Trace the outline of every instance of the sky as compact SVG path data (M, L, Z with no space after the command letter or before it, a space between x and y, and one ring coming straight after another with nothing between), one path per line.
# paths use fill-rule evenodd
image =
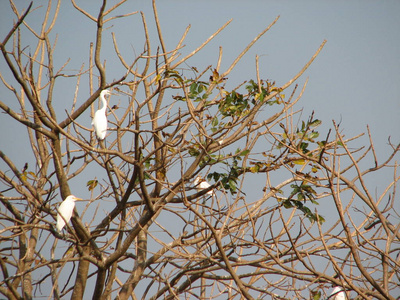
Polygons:
M250 78L255 78L255 54L260 55L260 76L273 80L282 85L301 69L326 38L327 42L323 50L301 80L300 84L308 78L308 86L300 104L307 116L313 109L316 115L327 127L331 127L331 120L341 122L341 127L348 137L365 131L368 123L379 153L385 154L388 135L395 141L400 141L399 125L400 103L399 99L400 59L399 51L400 1L301 1L212 1L194 1L170 0L158 2L157 6L166 45L172 47L178 42L186 27L190 24L191 28L182 53L189 53L227 21L232 19L231 24L195 58L189 61L200 69L211 64L215 66L219 46L223 47L222 71L227 67L249 42L278 16L281 16L273 28L250 50L230 75L230 82L234 85ZM70 2L63 1L61 13L53 31L59 35L55 56L61 58L60 65L70 58L70 69L79 68L87 53L88 44L93 41L95 27L93 22L87 22L81 14L74 12ZM104 36L109 38L113 30L119 38L122 51L129 55L140 53L143 48L143 33L134 29L141 23L138 15L131 17L123 26L108 28ZM144 11L151 30L154 34L151 1L131 1L119 9L120 14L135 11ZM14 17L9 11L8 1L0 1L0 34L4 37ZM63 97L72 97L75 83L71 82L58 87ZM42 25L39 16L45 11L43 6L29 16L30 24ZM80 5L97 15L97 1L81 1ZM108 51L113 51L110 38L102 54L107 57ZM3 128L9 124L8 117L0 117L0 124ZM113 78L112 68L108 62L109 79ZM4 87L0 87L1 95L5 95ZM24 2L18 2L19 8L23 7ZM4 71L4 60L0 65ZM4 102L9 100L0 96ZM9 133L2 131L1 136Z
M280 20L254 46L244 57L228 78L233 87L244 81L255 77L255 56L260 55L260 77L276 81L277 85L282 85L294 76L312 56L323 41L328 40L321 53L299 81L300 86L308 78L307 88L297 107L304 108L304 118L315 110L315 117L323 121L323 128L331 128L333 119L339 124L347 138L365 131L368 124L379 156L383 158L391 151L387 143L389 135L394 145L400 142L399 122L400 110L400 17L400 1L226 1L163 0L156 3L167 48L175 47L189 23L191 27L182 54L191 52L227 21L232 19L231 24L198 55L189 62L200 70L209 65L216 66L219 46L223 47L223 58L221 70L225 70L246 45L278 16ZM61 59L60 66L70 57L70 70L77 70L83 61L87 61L87 50L89 43L94 41L95 24L86 20L82 15L74 11L70 2L64 0L59 18L53 31L59 36L55 57ZM116 26L106 29L103 58L114 52L110 39L111 32L116 32L123 54L132 56L141 52L143 48L143 38L139 14ZM24 140L19 138L22 127L0 112L0 149L23 166L26 156ZM155 33L151 1L130 1L119 9L120 14L136 11L143 11L148 21L150 32ZM8 1L0 1L0 41L5 37L15 17L10 13ZM75 91L75 82L71 81L57 87L59 105L58 109L63 112L65 103L69 105ZM40 16L44 11L44 6L28 17L30 24L39 28L41 24ZM0 100L12 107L16 104L4 87L0 84ZM97 16L99 1L76 1ZM118 77L118 69L113 69L113 61L109 60L108 65L108 81ZM11 75L5 71L4 59L0 59L0 70L6 78ZM376 185L383 184L392 178L376 178ZM25 1L18 1L18 8L26 7ZM369 138L365 137L359 141L366 144ZM86 126L90 127L91 119L87 118ZM88 94L81 94L82 99L86 99Z

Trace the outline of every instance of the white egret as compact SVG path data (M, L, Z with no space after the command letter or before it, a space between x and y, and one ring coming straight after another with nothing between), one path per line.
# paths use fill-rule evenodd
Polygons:
M342 287L338 286L336 286L330 295L331 296L327 299L336 300L346 300L346 296L344 291L343 291Z
M58 209L57 218L57 223L56 227L59 232L61 232L67 221L68 222L69 222L72 216L75 205L75 201L79 200L83 200L72 195L69 195L61 204Z
M211 185L200 176L197 176L194 181L194 183L197 189L200 191L204 189L209 188ZM214 191L212 189L205 194L212 195L210 196L214 195Z
M105 89L101 91L100 96L101 101L103 106L98 110L95 113L94 117L92 121L96 135L99 140L103 140L105 138L107 131L107 117L106 112L107 106L107 102L105 98L105 95L110 95L111 93L110 91Z

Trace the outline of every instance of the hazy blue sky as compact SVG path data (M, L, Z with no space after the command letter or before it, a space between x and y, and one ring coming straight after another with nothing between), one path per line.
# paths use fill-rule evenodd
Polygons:
M231 87L255 77L255 54L260 55L260 72L262 78L275 80L280 86L293 77L311 57L325 38L327 43L319 56L299 82L300 86L309 77L308 87L297 107L304 107L304 119L314 109L316 117L324 122L324 128L331 127L331 119L341 123L341 127L348 137L364 132L369 124L380 158L390 151L387 140L390 135L394 144L400 142L400 87L400 1L210 1L158 0L158 10L165 41L170 50L177 44L187 25L192 24L182 53L189 53L227 21L233 19L232 23L198 55L189 62L200 70L209 65L217 65L218 47L223 46L223 60L221 71L225 69L250 41L279 15L279 21L246 55L229 77ZM87 60L89 43L94 41L96 27L93 22L88 22L83 15L75 11L69 1L63 1L61 11L53 32L58 34L58 42L55 55L59 67L70 57L69 70L77 70ZM120 44L120 49L126 56L138 54L143 50L143 37L140 15L135 15L113 27L106 30L102 56L107 59L108 81L121 76L113 66L113 47L110 41L111 32L115 32ZM0 149L20 164L21 169L27 159L26 136L20 134L23 127L3 113L0 113ZM151 33L155 34L151 1L130 1L119 9L120 14L141 10L145 13ZM65 81L65 85L57 85L57 109L61 112L70 107L75 90L75 80ZM0 41L4 38L13 23L14 16L10 11L8 1L0 1ZM32 13L26 20L37 29L40 28L45 6ZM15 100L4 87L0 84L0 100L12 107L16 107ZM94 15L98 14L99 1L76 0ZM4 60L0 58L0 69L6 78L11 75L5 69ZM78 119L84 125L90 127L91 119ZM376 184L389 181L389 178L376 178ZM19 8L27 6L28 1L17 1ZM86 99L88 95L80 91L81 100ZM34 7L38 7L41 1L35 1ZM368 143L366 137L359 142Z

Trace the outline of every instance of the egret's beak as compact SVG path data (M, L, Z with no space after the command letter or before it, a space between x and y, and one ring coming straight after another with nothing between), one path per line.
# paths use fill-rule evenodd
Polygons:
M89 200L79 198L75 198L75 201L91 201Z

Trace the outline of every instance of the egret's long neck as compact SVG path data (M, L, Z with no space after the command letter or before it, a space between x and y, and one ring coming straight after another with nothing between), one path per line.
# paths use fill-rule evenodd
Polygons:
M102 95L101 93L100 98L101 100L103 105L101 109L102 110L106 110L107 104L107 102L103 93Z

